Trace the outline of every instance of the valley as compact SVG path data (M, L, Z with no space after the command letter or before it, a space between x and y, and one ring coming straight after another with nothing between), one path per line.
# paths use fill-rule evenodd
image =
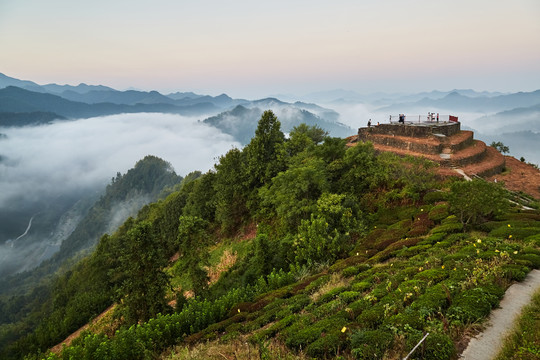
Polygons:
M518 94L482 93L461 90L411 95L383 94L369 98L369 104L356 93L316 94L321 106L307 99L284 101L274 97L250 100L182 93L163 95L156 92L122 91L96 86L61 87L22 83L11 78L9 87L0 90L1 131L0 156L1 186L0 211L11 219L2 228L0 298L0 354L6 358L76 358L106 353L113 358L143 358L147 356L175 359L198 348L204 359L217 349L228 357L246 356L239 347L258 357L321 358L340 356L346 359L402 358L427 331L423 355L427 359L454 359L462 349L463 337L496 306L506 288L540 266L538 240L538 167L501 154L470 129L482 122L468 113L443 137L439 130L428 136L397 133L387 121L389 111L416 113L419 106L442 113L449 106L457 112L529 106L539 100L537 92ZM534 105L529 108L521 126L534 130ZM460 168L474 180L466 183L451 167ZM495 135L505 121L494 120L489 130ZM58 344L83 326L82 330L63 348ZM102 319L87 329L86 324L107 309ZM380 126L364 129L367 119ZM481 304L478 310L470 306L471 299ZM28 115L45 111L53 117Z

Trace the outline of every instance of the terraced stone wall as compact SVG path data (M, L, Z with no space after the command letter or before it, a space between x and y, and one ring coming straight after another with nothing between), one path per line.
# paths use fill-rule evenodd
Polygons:
M451 136L460 132L460 123L450 122L452 123L408 123L402 124L398 123L382 124L368 128L359 128L358 133L358 140L367 140L370 134L381 134L399 136L421 138L430 136L433 134L441 134L447 136Z

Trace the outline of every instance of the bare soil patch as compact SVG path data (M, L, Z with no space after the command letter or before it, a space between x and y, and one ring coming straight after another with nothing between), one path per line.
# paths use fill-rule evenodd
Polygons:
M540 170L529 164L522 162L515 158L510 156L505 156L506 162L506 172L485 178L489 181L504 181L506 188L512 191L520 192L521 191L533 197L538 200L540 200Z

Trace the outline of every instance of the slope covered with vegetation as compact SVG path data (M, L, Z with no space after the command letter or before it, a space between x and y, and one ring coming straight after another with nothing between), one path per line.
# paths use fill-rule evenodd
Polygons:
M136 219L130 218L113 234L102 237L95 252L62 278L55 291L54 311L70 314L76 307L72 300L84 292L84 300L97 313L115 303L113 320L84 334L56 354L46 352L57 340L43 336L62 324L62 317L46 319L32 335L12 346L31 358L98 359L195 358L322 358L391 359L403 358L427 332L427 339L411 358L454 359L464 336L495 307L510 282L522 280L531 268L540 268L540 215L537 210L525 210L508 202L509 195L500 185L481 181L443 180L435 178L432 162L384 153L376 154L370 143L347 148L343 139L327 137L321 128L299 125L286 140L272 111L263 113L252 141L243 149L233 149L219 159L213 171L187 176L180 188L165 199L142 208Z
M100 289L102 284L92 282L96 274L90 274L84 271L76 272L90 260L84 259L81 264L73 265L93 251L102 234L112 232L123 223L130 213L136 214L143 205L157 200L164 191L172 191L172 187L182 180L172 169L170 164L154 156L147 156L124 174L118 173L93 205L89 204L85 211L81 213L82 218L74 230L63 242L60 250L49 259L39 264L35 264L34 269L0 279L0 348L7 353L17 353L31 348L39 343L46 343L59 340L78 328L105 305L109 297L96 293L92 289ZM12 342L28 333L42 321L43 316L51 316L56 319L50 324L46 322L39 325L38 330L43 328L39 342L32 335L28 340L28 345L23 341L21 349L7 350ZM55 273L61 273L68 273L51 281ZM77 281L77 287L71 287L68 281ZM68 304L72 304L69 310L63 310ZM2 354L0 358L10 357Z

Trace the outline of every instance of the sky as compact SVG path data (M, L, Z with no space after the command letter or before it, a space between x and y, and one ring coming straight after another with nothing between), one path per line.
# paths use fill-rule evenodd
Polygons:
M537 90L540 85L540 1L536 0L407 0L299 0L291 1L229 0L91 0L0 0L0 72L13 77L43 84L52 83L76 85L80 83L107 85L122 90L132 87L143 90L157 90L163 93L189 91L213 95L226 93L231 96L252 99L272 94L300 94L335 89L353 90L362 93L385 92L412 92L460 88L508 92Z

